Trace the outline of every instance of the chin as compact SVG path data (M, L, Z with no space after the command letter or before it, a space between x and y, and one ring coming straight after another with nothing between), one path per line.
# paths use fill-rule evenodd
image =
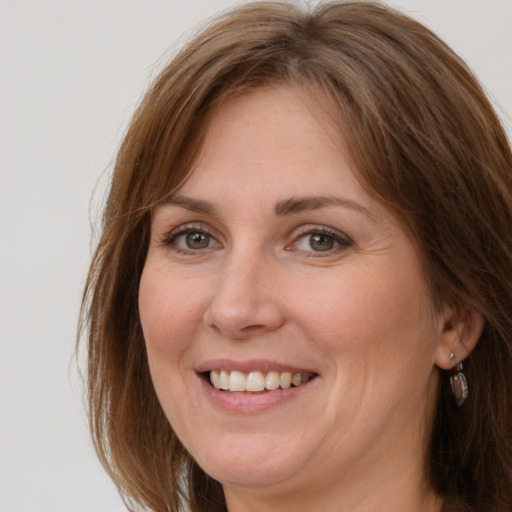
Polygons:
M285 481L293 479L304 467L307 458L303 449L295 447L295 443L286 444L280 443L276 440L269 440L264 436L253 434L237 436L231 433L226 437L225 442L220 441L206 449L199 450L200 456L194 458L200 467L210 476L224 485L243 487L264 487L277 485ZM286 452L280 449L279 445L286 448Z

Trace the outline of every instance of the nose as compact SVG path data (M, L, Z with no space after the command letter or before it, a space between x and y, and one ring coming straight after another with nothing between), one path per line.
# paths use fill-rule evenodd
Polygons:
M232 339L244 339L268 333L279 329L284 322L285 316L281 305L279 289L277 285L275 272L270 268L272 264L264 259L237 257L233 254L220 271L216 280L211 300L204 314L203 320L208 327Z

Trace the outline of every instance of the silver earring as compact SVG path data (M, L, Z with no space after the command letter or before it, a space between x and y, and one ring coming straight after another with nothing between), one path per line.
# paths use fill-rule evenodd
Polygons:
M459 362L456 366L453 373L450 377L450 382L451 388L457 404L459 408L466 399L468 395L468 388L467 381L465 376L462 372L463 368L462 362ZM450 359L455 359L455 356L452 352L450 355Z

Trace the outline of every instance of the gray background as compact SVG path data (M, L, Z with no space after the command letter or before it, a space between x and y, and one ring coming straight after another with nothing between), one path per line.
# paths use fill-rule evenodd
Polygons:
M88 435L82 400L82 386L73 357L75 332L80 296L91 252L91 219L97 218L107 181L105 177L129 117L152 76L192 33L195 26L210 15L235 3L227 0L73 0L0 0L0 421L0 512L114 512L124 510L119 497L95 458ZM508 130L512 134L512 30L512 0L389 0L389 4L399 6L431 27L462 55L478 75L495 104Z

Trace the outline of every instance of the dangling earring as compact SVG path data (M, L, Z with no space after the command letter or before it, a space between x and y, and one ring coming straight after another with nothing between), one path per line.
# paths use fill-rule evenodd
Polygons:
M468 395L468 388L467 381L465 376L462 372L463 368L462 362L459 362L454 369L454 373L450 376L450 380L451 388L457 404L460 407L467 397ZM450 355L450 359L453 360L455 359L455 354L451 353Z

